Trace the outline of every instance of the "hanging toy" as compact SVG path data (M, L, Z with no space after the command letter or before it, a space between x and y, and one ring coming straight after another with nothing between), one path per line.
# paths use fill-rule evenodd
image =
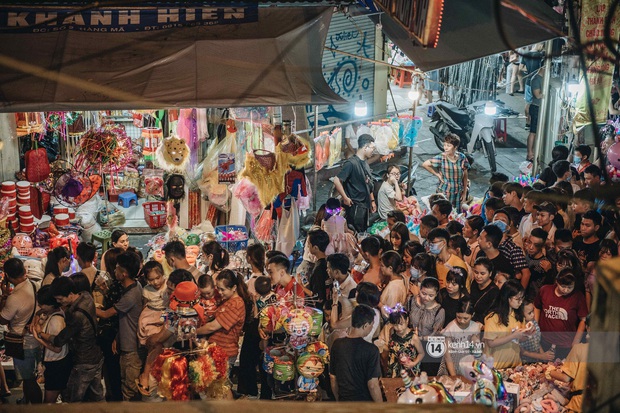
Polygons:
M156 156L159 167L169 172L176 173L183 173L189 160L190 151L186 142L176 136L172 136L162 140L156 150Z
M204 308L200 304L200 293L197 286L194 282L186 281L178 284L170 298L170 308L175 314L171 323L175 329L177 338L183 343L186 339L192 341L196 339L196 331L198 327L202 326L205 322Z
M403 145L407 147L411 147L415 146L417 139L418 134L423 122L421 117L415 116L408 124L404 132L403 137Z
M312 319L309 313L303 309L293 309L285 316L282 323L286 331L289 335L289 344L296 349L302 349L308 344L310 331L312 324Z
M321 375L324 370L324 363L323 358L316 354L308 353L303 353L297 360L297 369L300 375L297 381L297 385L300 392L316 392L318 387L319 381L318 377Z

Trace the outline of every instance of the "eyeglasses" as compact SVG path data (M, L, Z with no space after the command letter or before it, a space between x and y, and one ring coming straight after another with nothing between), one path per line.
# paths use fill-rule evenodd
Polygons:
M399 172L391 172L390 175L397 176L401 176L401 173Z

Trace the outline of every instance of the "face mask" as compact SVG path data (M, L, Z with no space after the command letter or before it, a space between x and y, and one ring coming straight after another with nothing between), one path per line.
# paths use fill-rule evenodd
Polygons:
M441 242L437 242L439 243L431 243L429 247L429 250L430 254L438 255L441 251Z
M495 221L491 224L497 226L503 232L501 233L505 233L507 231L508 227L506 223L502 221Z
M574 164L580 164L582 159L576 155L574 155Z
M420 276L420 272L417 268L411 267L410 268L410 278L414 280L417 280Z

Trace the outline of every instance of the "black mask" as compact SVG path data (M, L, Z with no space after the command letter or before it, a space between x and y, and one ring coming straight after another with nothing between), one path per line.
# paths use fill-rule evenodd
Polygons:
M175 174L176 175L171 175L168 179L166 183L167 189L168 199L175 200L182 200L185 196L184 185L185 187L185 180L183 176Z

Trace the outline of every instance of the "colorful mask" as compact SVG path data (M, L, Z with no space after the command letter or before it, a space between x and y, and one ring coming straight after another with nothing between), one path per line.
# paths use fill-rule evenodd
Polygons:
M186 141L174 136L162 140L157 149L156 154L158 163L161 168L169 172L183 172L189 160L190 151Z

